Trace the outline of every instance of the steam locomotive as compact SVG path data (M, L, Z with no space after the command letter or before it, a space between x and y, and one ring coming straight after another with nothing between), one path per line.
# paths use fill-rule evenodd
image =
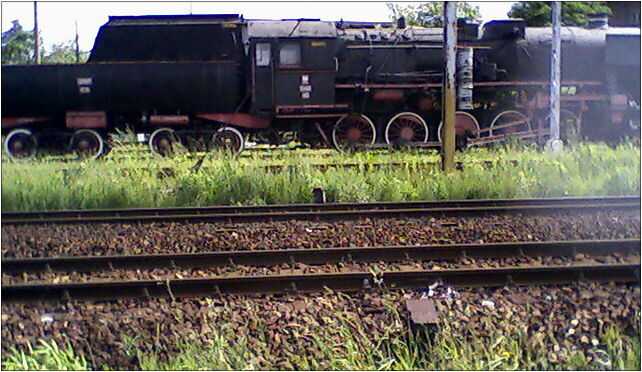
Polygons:
M284 133L295 133L300 141L314 145L331 145L341 150L358 147L395 146L439 146L441 135L441 90L443 74L442 28L406 27L400 23L334 22L307 19L289 20L246 20L237 15L184 15L176 16L115 16L99 29L88 63L72 65L2 65L2 130L5 154L16 159L30 158L43 148L67 149L81 157L98 158L108 151L107 135L118 129L133 128L155 154L168 155L180 144L191 149L221 147L241 153L249 137L274 144L284 140ZM529 28L520 20L489 21L483 27L462 19L458 20L456 136L459 147L503 141L509 137L545 139L548 134L547 118L551 28ZM640 28L609 28L604 20L593 22L588 28L562 27L562 84L561 137L566 140L613 138L623 136L639 136L640 73Z

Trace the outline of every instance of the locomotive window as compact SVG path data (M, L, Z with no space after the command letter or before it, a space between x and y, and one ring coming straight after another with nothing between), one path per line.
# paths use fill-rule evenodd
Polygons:
M280 47L279 64L282 67L292 67L297 66L301 64L301 50L299 44L285 44Z
M256 43L256 66L269 66L271 57L271 47L269 43Z

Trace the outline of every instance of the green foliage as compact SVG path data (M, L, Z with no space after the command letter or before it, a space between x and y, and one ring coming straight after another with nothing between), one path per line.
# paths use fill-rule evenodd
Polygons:
M76 355L73 349L69 343L63 348L59 348L55 341L48 342L40 340L40 344L34 347L27 343L27 351L19 350L11 346L9 353L3 354L2 365L2 370L89 370L89 365L83 356Z
M129 336L124 337L123 347L129 355L136 355L141 370L196 370L206 368L212 370L239 370L246 369L248 365L247 357L250 353L248 346L243 338L227 338L215 333L205 344L199 344L181 339L174 345L176 350L167 361L161 361L157 356L159 351L167 351L155 345L150 347L139 338L134 339ZM151 352L142 351L141 348L151 349Z
M603 359L604 367L616 370L626 370L639 371L641 367L641 351L640 338L628 339L624 338L618 328L610 327L601 335L600 340L605 347ZM640 335L639 322L631 322L636 327L635 332ZM640 319L638 313L634 319Z
M2 44L1 50L2 54L2 58L1 60L3 64L22 64L31 63L33 60L33 54L35 41L34 38L34 33L23 30L23 29L18 20L14 20L12 28L2 34L1 40Z
M25 31L20 24L18 20L13 20L13 27L9 30L2 33L2 64L28 64L33 63L34 57L34 48L35 40L33 31ZM67 64L76 63L76 56L75 41L70 41L51 45L50 50L46 51L41 37L40 40L40 47L41 63L48 64ZM83 63L87 61L89 53L80 51L79 55L79 59L78 63Z
M42 63L53 64L70 64L77 63L76 58L76 50L74 41L65 42L56 44L52 44L50 50L47 54L42 57ZM85 63L89 57L89 53L80 51L79 54L79 59L78 63Z
M197 160L183 155L170 159L133 158L129 160L109 160L120 151L115 148L105 160L67 163L56 163L45 160L28 163L4 163L2 169L2 212L38 210L220 205L250 205L312 203L312 188L324 188L331 202L358 202L541 197L620 195L636 195L640 193L640 148L629 143L613 148L598 144L583 144L566 148L562 154L541 153L537 148L525 146L472 149L456 155L456 160L463 162L464 170L445 175L439 169L438 152L378 153L338 154L321 158L318 153L285 151L267 160L255 155L236 157L220 154L210 154L197 174L192 170ZM320 169L312 165L326 163L359 163L360 167ZM371 167L371 163L406 162L406 167ZM265 169L267 165L296 166L272 171ZM491 169L481 166L485 159L493 162ZM168 175L161 168L172 168ZM418 165L432 162L434 166Z
M589 15L602 13L611 14L611 9L607 6L606 2L598 2L564 1L562 4L562 23L567 26L587 26ZM551 24L551 7L549 2L533 1L522 1L514 4L508 14L512 18L521 18L525 20L528 26L547 26Z
M443 27L443 12L444 2L426 2L415 5L400 5L396 3L388 3L386 4L392 14L390 18L394 21L404 16L407 25L415 26L436 27ZM457 18L466 18L476 20L482 18L478 6L473 6L466 2L457 2Z

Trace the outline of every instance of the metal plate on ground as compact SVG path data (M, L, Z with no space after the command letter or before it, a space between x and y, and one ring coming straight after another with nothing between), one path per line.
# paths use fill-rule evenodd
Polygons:
M433 300L425 299L416 299L412 300L406 300L406 306L411 315L412 323L419 324L437 324L438 320L438 313L435 304Z

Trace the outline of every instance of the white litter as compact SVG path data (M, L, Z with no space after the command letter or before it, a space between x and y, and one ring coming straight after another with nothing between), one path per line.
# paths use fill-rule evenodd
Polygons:
M50 323L54 321L54 319L52 315L50 314L43 314L41 317L41 321L44 323Z
M481 305L484 307L490 308L491 309L495 309L495 303L493 301L487 300L482 300Z
M567 332L567 335L571 335L575 334L575 330L574 328L570 328Z

